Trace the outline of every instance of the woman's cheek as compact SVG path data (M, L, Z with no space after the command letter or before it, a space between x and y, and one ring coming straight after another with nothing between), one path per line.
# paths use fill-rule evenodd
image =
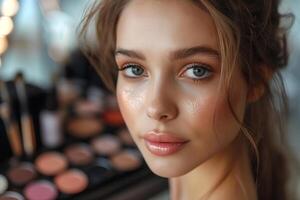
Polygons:
M236 137L239 131L239 125L231 111L226 99L224 96L220 95L216 92L209 94L202 94L195 98L186 101L183 107L185 115L184 114L183 119L186 123L185 124L193 130L195 130L194 134L190 136L208 144L220 144L222 143L227 144ZM238 96L236 96L233 102L233 106L235 111L240 118L243 114L243 104ZM216 139L221 140L216 142Z
M214 100L214 98L208 97L202 97L204 96L191 100L187 101L184 107L182 108L186 111L182 113L184 113L183 120L187 120L188 127L192 128L192 130L198 130L199 134L198 134L194 137L202 137L202 134L210 134L212 128L213 114L215 105Z
M141 112L142 107L145 101L144 94L142 91L137 91L134 87L130 87L125 85L118 85L117 88L117 98L121 113L128 128L131 133L132 133L136 132L134 130L138 127L134 127L135 122L139 119ZM135 138L133 134L133 138Z
M117 96L120 107L124 108L123 110L130 115L131 114L127 112L130 111L134 112L140 109L141 105L143 105L144 97L143 99L142 94L135 91L133 90L135 89L129 89L125 87L125 88L120 89L120 92L117 93Z
M227 97L220 98L219 102L216 105L216 110L215 123L214 125L219 138L223 140L225 142L229 142L235 138L240 132L241 125L240 122L242 123L243 121L246 104L245 101L246 103L245 95L240 91L235 90L234 92L230 94L229 99L227 99Z

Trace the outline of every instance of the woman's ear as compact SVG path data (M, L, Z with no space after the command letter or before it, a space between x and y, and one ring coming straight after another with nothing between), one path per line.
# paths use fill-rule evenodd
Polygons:
M247 97L247 102L249 103L253 103L259 100L265 93L267 85L272 78L274 73L274 72L269 66L265 65L260 65L259 68L260 69L261 81L260 81L249 87Z

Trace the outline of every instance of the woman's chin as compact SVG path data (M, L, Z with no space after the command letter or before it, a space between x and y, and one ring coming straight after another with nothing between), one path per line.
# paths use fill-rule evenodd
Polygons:
M165 161L162 161L145 159L148 166L154 174L165 178L169 178L181 176L189 172L190 170L185 167L187 166L174 165Z

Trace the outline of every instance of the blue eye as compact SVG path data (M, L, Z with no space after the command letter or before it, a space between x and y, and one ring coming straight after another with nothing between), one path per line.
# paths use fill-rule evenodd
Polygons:
M118 70L120 71L124 71L125 75L129 77L133 77L133 78L141 76L144 74L144 69L138 65L136 64L127 64L122 68Z
M208 67L206 67L200 64L191 64L191 66L190 66L185 70L184 75L195 80L200 80L208 77L211 76L212 72Z

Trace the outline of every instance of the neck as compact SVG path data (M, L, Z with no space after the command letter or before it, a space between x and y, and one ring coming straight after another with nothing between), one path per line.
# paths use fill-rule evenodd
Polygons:
M232 200L237 199L256 200L256 193L255 184L252 175L249 157L244 140L238 137L228 148L214 156L214 157L197 167L188 173L182 176L174 178L171 178L171 193L173 197L172 200L178 200L187 199L191 200L210 199L212 200L217 199Z

